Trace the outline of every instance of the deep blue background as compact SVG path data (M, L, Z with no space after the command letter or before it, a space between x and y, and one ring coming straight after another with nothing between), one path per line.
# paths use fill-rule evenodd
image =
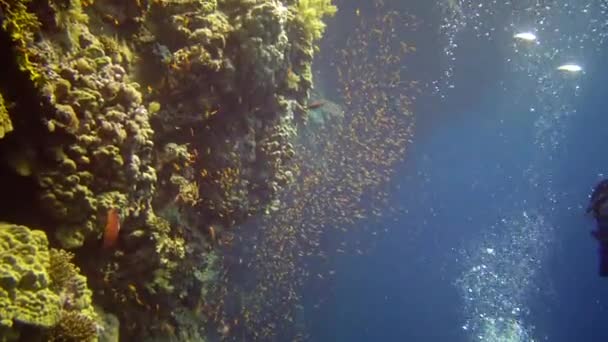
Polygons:
M336 276L326 290L327 301L318 309L311 308L314 292L307 295L307 315L313 341L468 341L473 339L461 327L465 319L462 302L454 282L463 268L457 250L475 241L485 229L513 212L529 209L540 211L553 226L548 253L535 282L540 289L527 303L531 311L525 323L536 327L532 334L537 340L558 341L608 341L608 279L597 278L596 244L589 234L594 222L584 214L589 192L602 173L608 175L608 98L605 86L608 82L608 72L602 62L608 59L606 52L587 57L582 94L577 99L578 113L560 123L564 127L561 146L548 159L534 142L534 116L529 113L524 103L514 103L496 80L509 78L500 54L501 47L495 44L472 39L462 42L455 78L456 87L442 103L430 94L417 102L415 107L416 123L415 138L407 153L406 161L398 173L394 185L399 188L393 202L407 209L408 213L382 224L390 228L390 233L382 238L369 256L339 256L335 261ZM542 177L551 178L551 186L557 195L557 203L548 203ZM541 180L541 187L531 187L524 170L531 167ZM424 56L425 49L419 49L421 60L434 61L434 56ZM433 39L429 36L427 51L433 51ZM440 67L429 62L428 68Z

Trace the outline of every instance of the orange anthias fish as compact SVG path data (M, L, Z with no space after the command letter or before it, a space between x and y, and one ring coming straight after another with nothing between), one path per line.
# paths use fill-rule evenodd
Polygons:
M103 237L103 248L109 248L113 247L116 243L120 229L120 219L117 208L109 208L107 214L106 224Z
M208 228L208 231L210 239L213 245L214 244L216 243L217 236L214 228L211 224Z

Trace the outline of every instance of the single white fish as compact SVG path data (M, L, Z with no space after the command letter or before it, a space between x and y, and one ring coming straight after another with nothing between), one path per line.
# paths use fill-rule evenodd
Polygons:
M582 67L576 64L563 64L565 65L561 65L556 69L560 71L571 72L578 72L582 71Z
M536 35L531 32L522 32L514 35L514 38L526 41L536 41L537 38Z

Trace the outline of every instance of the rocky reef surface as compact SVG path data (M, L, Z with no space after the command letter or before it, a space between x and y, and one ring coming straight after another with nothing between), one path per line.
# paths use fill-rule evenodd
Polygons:
M227 322L227 311L238 311L237 294L226 293L223 247L229 246L239 233L233 229L257 214L275 212L280 206L278 193L293 182L297 171L294 143L307 116L309 94L313 84L311 66L317 43L324 30L323 18L335 13L336 8L327 0L0 0L0 154L0 184L5 193L0 212L0 232L0 339L7 340L115 341L120 340L224 340L237 334L238 321Z

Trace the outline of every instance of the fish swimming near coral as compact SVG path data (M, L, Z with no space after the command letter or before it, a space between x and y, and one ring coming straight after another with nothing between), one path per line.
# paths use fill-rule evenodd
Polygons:
M210 240L212 244L216 244L217 240L217 235L214 226L210 225L209 227L208 225L208 232Z
M306 106L306 109L311 110L317 109L325 105L325 101L316 101L311 103Z
M558 67L557 66L557 70L572 73L577 73L582 71L582 67L576 64L565 64Z
M515 40L516 39L529 42L532 42L537 40L537 38L535 34L531 32L521 32L514 35Z
M103 248L109 248L113 247L116 243L120 229L120 217L117 208L110 208L107 213L106 223L103 238Z

